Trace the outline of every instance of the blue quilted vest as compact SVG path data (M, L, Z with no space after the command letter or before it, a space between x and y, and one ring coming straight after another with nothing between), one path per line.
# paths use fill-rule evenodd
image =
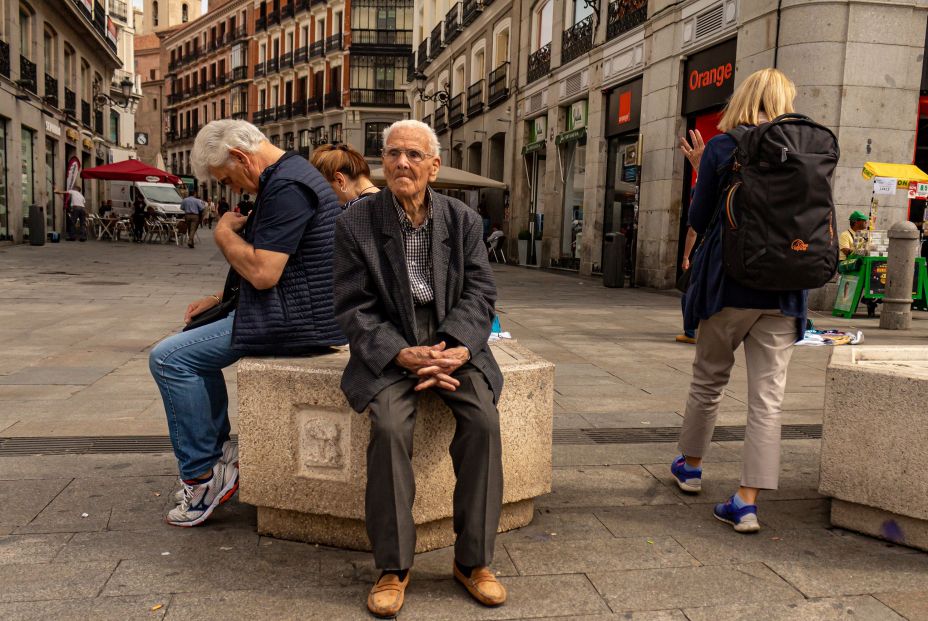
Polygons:
M289 154L276 164L262 184L262 189L282 183L296 183L304 193L308 208L314 208L314 214L307 224L298 249L291 255L277 284L268 290L258 290L242 278L232 334L232 345L235 350L252 354L275 355L295 355L311 353L325 347L345 344L347 340L335 320L333 302L333 268L332 261L335 220L342 207L327 181L302 157ZM260 191L252 217L259 216L263 208L274 208L262 204L265 193ZM253 232L246 229L246 240L253 241Z

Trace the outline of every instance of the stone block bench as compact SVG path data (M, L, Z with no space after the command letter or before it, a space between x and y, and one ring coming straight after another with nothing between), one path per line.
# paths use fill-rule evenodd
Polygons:
M928 551L928 478L925 467L928 462L928 347L920 345L909 347L836 347L827 369L821 463L820 493L833 497L830 522L834 525Z
M346 351L313 358L245 358L238 364L238 395L240 466L240 499L257 507L258 533L282 538L360 550L371 550L364 523L366 452L370 430L369 416L352 411L338 385L348 356ZM504 479L504 493L500 532L524 526L532 521L535 497L551 491L554 365L511 340L491 346L506 380L499 405ZM448 448L453 435L454 418L438 397L428 393L420 399L414 438L414 466L417 490L413 513L417 528L417 553L452 544L454 539L451 523L454 476Z

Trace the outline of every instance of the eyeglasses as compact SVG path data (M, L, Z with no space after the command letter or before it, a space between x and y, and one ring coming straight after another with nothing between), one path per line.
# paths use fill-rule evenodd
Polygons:
M394 147L385 149L381 152L384 159L394 160L398 159L400 155L405 154L408 160L413 163L420 163L433 155L416 149L403 149Z

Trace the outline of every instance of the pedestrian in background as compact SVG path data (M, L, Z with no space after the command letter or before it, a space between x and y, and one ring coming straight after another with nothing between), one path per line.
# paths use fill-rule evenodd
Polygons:
M74 241L76 235L79 235L79 240L84 243L87 239L87 225L86 202L79 186L75 186L72 190L54 190L55 194L66 196L68 202L66 210L70 226L68 240Z
M203 217L203 223L208 226L208 228L212 229L212 216L213 210L216 204L216 197L211 197L206 203L204 210Z
M218 205L218 216L220 219L227 213L231 211L231 206L225 198L220 198Z
M132 217L131 217L133 229L133 240L136 242L143 242L144 230L146 219L146 203L144 198L141 193L137 193L133 206Z
M245 193L242 197L237 206L238 212L247 218L252 211L254 207L254 202L250 198L249 194Z
M185 215L186 230L188 245L189 248L195 248L195 234L203 216L205 205L201 200L197 198L197 193L195 189L190 195L182 200L181 207Z
M363 156L349 145L345 144L334 145L330 144L315 149L312 155L311 162L329 182L339 199L344 203L343 210L347 208L365 196L378 193L379 190L370 179L370 168Z
M734 352L744 344L748 381L748 407L740 489L725 502L714 507L714 517L732 525L737 532L758 532L756 499L760 490L778 488L780 457L780 415L792 345L803 336L807 311L805 291L774 292L747 287L726 275L720 257L722 219L716 213L730 178L736 142L730 135L723 133L709 140L700 162L698 179L688 217L691 228L707 238L694 262L685 304L686 326L699 328L691 385L678 444L681 454L672 462L671 471L679 488L688 493L701 492L702 462L709 449L719 407L734 363ZM722 133L740 126L757 126L792 110L796 86L778 69L763 69L748 76L731 97L718 126Z

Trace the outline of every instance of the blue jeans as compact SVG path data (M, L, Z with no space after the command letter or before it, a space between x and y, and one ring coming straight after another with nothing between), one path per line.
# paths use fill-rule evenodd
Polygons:
M150 353L149 366L163 399L172 446L178 462L181 478L186 479L194 478L211 469L221 457L223 443L229 439L230 427L228 412L228 398L222 369L236 362L243 355L232 349L231 337L234 311L229 317L187 332L182 332L168 337L156 345Z

